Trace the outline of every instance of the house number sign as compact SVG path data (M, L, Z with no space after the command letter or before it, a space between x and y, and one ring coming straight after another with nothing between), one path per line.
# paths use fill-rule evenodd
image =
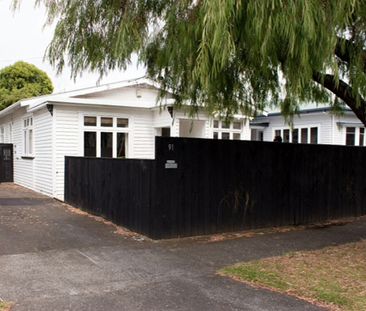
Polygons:
M167 160L165 164L165 169L176 169L178 168L178 164L174 161L176 160Z

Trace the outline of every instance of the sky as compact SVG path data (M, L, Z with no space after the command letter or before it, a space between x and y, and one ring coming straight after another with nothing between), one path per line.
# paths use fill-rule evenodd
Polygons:
M48 62L43 60L45 51L53 36L53 27L48 26L44 27L46 16L44 7L34 7L34 0L23 0L20 9L14 12L11 9L11 0L0 0L0 69L21 60L35 65L47 73L51 79L55 88L55 92L59 92L97 85L99 77L97 73L84 72L76 81L70 78L70 68L65 68L62 74L56 76L56 71ZM101 84L141 77L145 74L144 68L136 66L136 61L125 71L113 71L100 81Z

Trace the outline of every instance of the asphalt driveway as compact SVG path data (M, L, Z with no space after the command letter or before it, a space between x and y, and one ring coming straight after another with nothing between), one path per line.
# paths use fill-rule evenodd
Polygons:
M74 213L68 209L61 203L23 188L10 184L1 184L0 189L0 298L15 302L14 310L218 310L319 310L319 308L300 300L264 290L255 289L215 274L220 267L242 261L282 254L291 251L320 248L326 246L356 241L366 238L366 220L360 220L347 225L318 229L259 235L253 237L215 242L190 239L154 242L135 236L121 235L116 233L115 227L96 221L92 218Z

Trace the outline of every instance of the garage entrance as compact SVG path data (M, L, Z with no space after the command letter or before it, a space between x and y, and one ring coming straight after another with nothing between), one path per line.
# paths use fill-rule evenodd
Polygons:
M13 145L11 144L0 144L0 182L13 182Z

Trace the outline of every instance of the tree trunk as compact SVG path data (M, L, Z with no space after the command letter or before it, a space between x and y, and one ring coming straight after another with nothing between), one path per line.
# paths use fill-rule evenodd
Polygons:
M350 109L354 112L357 117L363 124L366 128L366 101L361 97L358 101L353 94L352 87L343 81L339 79L338 86L334 76L329 74L323 74L315 72L313 75L313 80L320 84L333 93L339 98L343 100Z

